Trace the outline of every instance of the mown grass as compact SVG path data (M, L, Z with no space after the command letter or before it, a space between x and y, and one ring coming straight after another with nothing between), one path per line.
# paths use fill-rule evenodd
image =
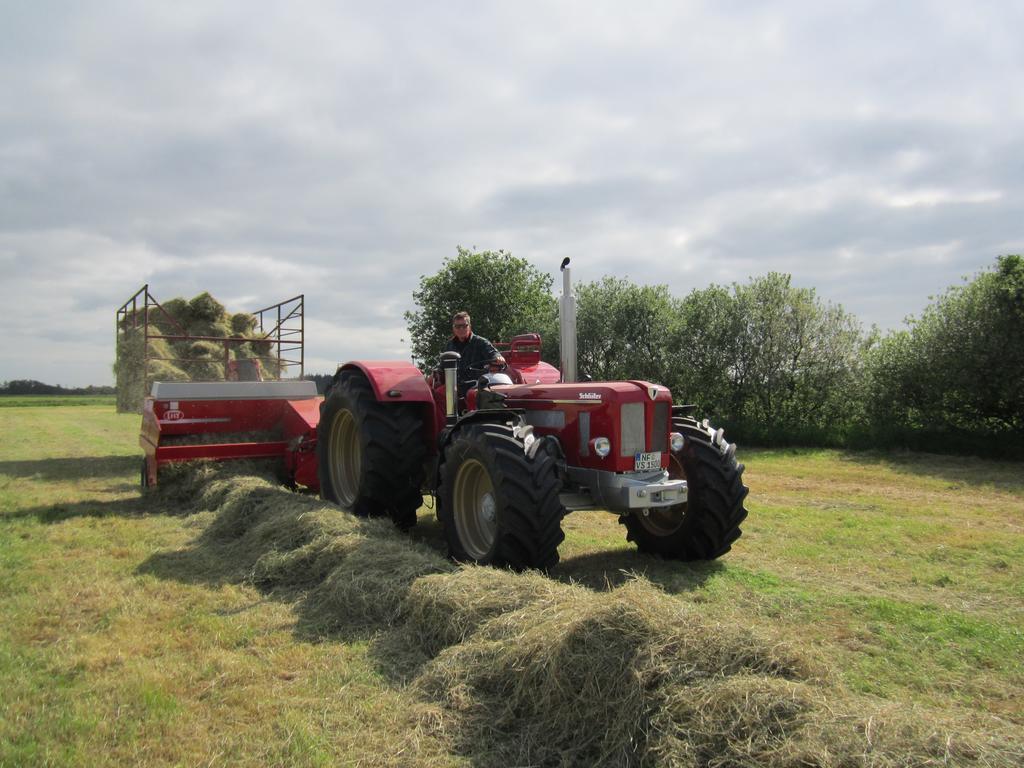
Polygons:
M366 642L330 643L298 638L292 602L269 599L233 572L219 579L217 565L166 569L158 576L139 567L158 553L184 551L210 520L210 515L186 515L176 502L140 498L138 487L137 415L116 415L110 406L85 406L77 408L13 408L0 413L0 602L0 766L49 765L402 765L404 756L416 752L419 765L460 765L437 741L421 735L416 719L421 704L386 681L368 654Z
M471 581L457 573L440 581L408 581L439 567L428 551L442 549L440 530L426 508L413 538L424 545L417 556L399 539L378 544L379 526L354 529L340 517L299 513L294 524L270 516L252 523L262 492L257 485L228 512L200 511L172 494L140 499L137 489L137 416L116 415L111 407L11 408L0 416L0 674L0 765L236 765L490 765L520 742L493 731L499 705L513 694L491 691L497 663L511 676L548 674L538 652L552 617L532 636L526 628L542 619L529 608L476 643L457 643L468 629L457 629L425 656L387 633L410 582L434 599L458 585L457 601L411 630L415 646L429 636L443 616L457 616ZM626 544L622 527L607 513L575 513L565 520L567 538L550 584L566 583L599 627L628 600L600 596L644 578L711 626L752 629L769 643L785 643L829 669L839 689L876 698L881 708L940 710L950 721L1024 725L1024 603L1021 592L1024 545L1024 466L966 459L812 451L745 451L751 513L735 551L715 563L682 565L639 556ZM514 579L480 591L476 601L507 600L511 589L542 590L536 579ZM311 539L314 523L338 528L328 539ZM530 722L552 734L538 702ZM358 609L370 617L359 624L350 615ZM470 663L490 659L491 673ZM507 660L498 651L523 648ZM452 652L428 658L453 642Z

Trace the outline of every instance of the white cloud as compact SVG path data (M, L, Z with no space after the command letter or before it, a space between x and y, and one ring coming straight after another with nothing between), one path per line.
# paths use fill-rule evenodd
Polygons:
M990 264L998 253L1022 250L1019 222L1024 219L1024 94L1016 32L1024 25L1024 10L1005 3L918 2L841 7L811 3L721 4L518 3L513 5L287 4L144 5L109 1L80 6L39 2L7 8L0 40L0 296L16 334L0 344L0 377L97 384L111 379L113 310L144 282L163 300L208 290L236 311L306 294L308 369L327 370L343 356L408 356L403 318L420 275L434 273L459 245L508 250L555 274L562 256L571 256L577 281L619 273L637 281L666 283L677 293L779 270L871 321L889 327L925 306L927 297Z
M981 191L938 189L917 189L919 190L896 191L878 190L870 196L884 205L895 208L902 208L922 206L929 207L945 204L980 204L999 201L1002 197L1002 193L996 190Z

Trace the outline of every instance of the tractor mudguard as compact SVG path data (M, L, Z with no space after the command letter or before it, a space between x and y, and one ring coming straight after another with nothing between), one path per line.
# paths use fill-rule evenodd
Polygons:
M471 411L462 416L452 427L443 430L438 437L438 452L442 453L455 434L462 428L471 423L486 422L509 422L509 416L513 415L521 418L526 414L525 409L517 408L496 408L494 409L479 409Z
M497 408L495 409L478 409L466 413L452 426L441 430L437 437L437 457L441 457L454 437L458 434L460 430L470 424L477 423L507 423L511 415L521 420L525 414L525 410L518 408ZM433 478L433 487L437 489L440 479L440 461L436 461L431 470L431 474Z
M495 409L480 409L469 412L459 419L457 423L450 428L445 429L438 435L437 455L441 456L451 441L458 433L460 429L470 424L490 422L495 423L504 423L509 421L509 413L523 419L526 413L526 409L518 408L497 408ZM566 458L561 445L557 438L553 436L539 436L530 447L527 452L532 458L538 450L542 449L552 454L556 462L556 474L560 481L566 477ZM433 466L432 473L435 479L435 489L439 480L440 461Z
M356 369L362 372L370 384L377 401L382 403L393 402L414 402L434 405L432 392L421 371L409 362L399 361L351 361L340 365L335 375L335 382L343 370Z

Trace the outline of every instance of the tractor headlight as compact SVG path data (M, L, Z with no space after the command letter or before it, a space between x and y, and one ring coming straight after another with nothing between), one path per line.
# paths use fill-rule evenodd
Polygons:
M611 441L606 437L597 437L590 441L590 448L596 455L602 458L607 457L611 451Z
M672 432L670 435L670 445L672 452L677 452L681 451L684 445L684 438L682 434L677 432Z

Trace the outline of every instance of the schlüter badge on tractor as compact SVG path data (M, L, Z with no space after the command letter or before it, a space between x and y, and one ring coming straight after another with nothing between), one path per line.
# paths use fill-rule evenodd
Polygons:
M668 388L646 381L576 382L575 311L567 259L563 266L561 371L541 360L541 336L527 333L497 346L507 363L502 372L474 371L472 382L457 381L458 353L444 353L437 368L427 374L405 361L352 361L340 365L323 399L285 387L290 382L262 382L272 388L242 395L226 383L155 385L146 405L142 441L147 453L143 482L154 483L161 463L196 458L225 459L259 455L281 457L288 482L319 490L322 496L362 516L388 516L402 529L414 524L425 493L433 493L451 556L457 560L519 569L552 567L558 560L562 518L573 510L602 509L615 513L640 551L680 560L709 560L727 553L741 533L747 491L733 445L705 420L698 421L694 406L676 406ZM253 427L276 436L273 440L195 444L181 436L208 433L232 434ZM168 416L172 401L181 415Z

